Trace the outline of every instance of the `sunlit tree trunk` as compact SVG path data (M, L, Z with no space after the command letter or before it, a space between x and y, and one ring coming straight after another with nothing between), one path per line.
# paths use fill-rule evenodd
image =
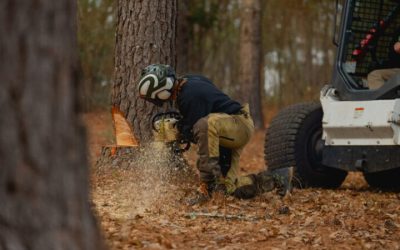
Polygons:
M261 84L260 79L262 51L261 48L261 35L260 0L242 0L241 13L240 44L240 73L239 77L241 86L242 101L250 103L250 107L256 128L263 128L264 124L261 103Z
M85 133L78 116L78 102L77 93L78 83L77 70L75 1L65 0L20 1L4 0L0 2L0 83L0 112L2 117L0 127L0 249L104 249L89 202L88 167L86 155Z
M175 68L176 64L176 32L177 0L118 0L115 63L115 73L112 96L112 104L120 109L125 115L132 126L136 137L142 142L151 139L151 133L150 118L158 109L153 105L138 98L137 84L140 77L141 70L146 66L150 64L157 63L168 64Z

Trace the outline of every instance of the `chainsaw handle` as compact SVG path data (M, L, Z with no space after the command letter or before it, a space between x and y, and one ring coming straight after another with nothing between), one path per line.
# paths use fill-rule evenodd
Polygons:
M186 146L183 148L183 152L184 152L190 149L191 143L190 142L186 142Z
M182 117L178 112L174 111L170 111L166 112L162 112L155 115L153 117L151 120L151 125L153 130L156 131L157 131L156 127L155 126L155 122L161 119L170 118L177 118L175 119L180 120Z
M186 142L175 142L174 145L174 152L177 153L181 153L185 152L190 149L191 143L188 141L184 141ZM185 145L182 149L181 145Z

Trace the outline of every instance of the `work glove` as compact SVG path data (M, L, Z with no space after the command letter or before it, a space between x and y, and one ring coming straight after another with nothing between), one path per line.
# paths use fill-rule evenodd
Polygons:
M188 150L189 150L190 146L190 141L186 138L181 136L183 135L179 134L178 133L178 138L173 144L173 150L175 154L179 154L184 152Z

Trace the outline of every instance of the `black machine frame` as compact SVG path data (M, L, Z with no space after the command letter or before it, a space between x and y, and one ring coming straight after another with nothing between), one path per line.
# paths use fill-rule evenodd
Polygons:
M335 89L340 100L347 101L377 100L382 99L394 99L400 97L400 76L397 76L387 82L380 88L375 90L371 90L367 88L365 83L367 74L373 70L382 68L386 57L388 53L389 44L393 36L400 29L400 1L392 0L344 0L343 7L338 47L333 75L332 84Z

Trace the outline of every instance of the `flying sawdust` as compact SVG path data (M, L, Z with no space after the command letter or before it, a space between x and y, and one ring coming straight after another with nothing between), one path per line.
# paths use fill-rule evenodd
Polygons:
M185 161L182 157L177 157L171 154L171 150L164 143L153 143L141 148L131 159L127 168L122 169L117 166L118 181L112 184L110 188L102 187L101 193L113 192L109 196L110 200L104 201L100 201L102 195L94 198L100 206L108 212L112 216L116 218L125 219L133 218L142 216L147 213L160 213L169 210L174 210L183 197L184 198L193 186L193 182L196 178L196 174Z

